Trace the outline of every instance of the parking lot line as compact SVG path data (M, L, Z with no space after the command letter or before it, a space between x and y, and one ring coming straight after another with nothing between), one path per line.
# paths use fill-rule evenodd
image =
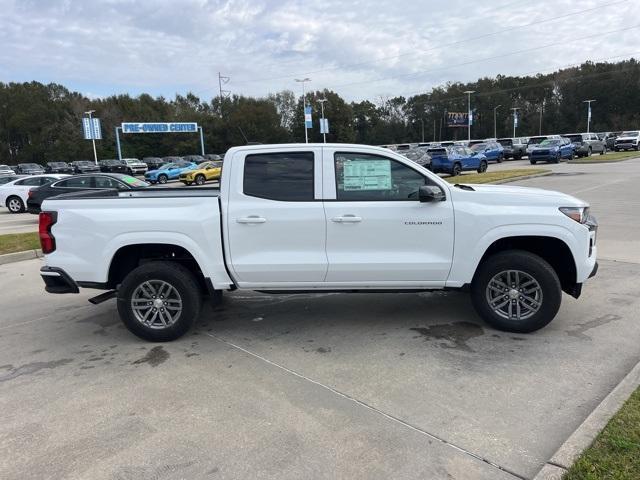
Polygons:
M322 388L342 398L354 403L391 421L399 424L409 429L456 450L466 455L468 455L493 467L511 475L515 478L526 480L526 477L522 476L475 453L458 446L442 438L381 410L354 397L340 391L330 386L315 380L260 355L211 333L207 331L206 335L226 345L239 350L248 355L279 369Z

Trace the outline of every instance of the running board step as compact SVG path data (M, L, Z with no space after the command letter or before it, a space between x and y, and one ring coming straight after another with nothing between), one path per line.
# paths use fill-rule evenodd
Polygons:
M117 292L116 290L111 290L89 299L89 302L95 305L102 303L116 296Z

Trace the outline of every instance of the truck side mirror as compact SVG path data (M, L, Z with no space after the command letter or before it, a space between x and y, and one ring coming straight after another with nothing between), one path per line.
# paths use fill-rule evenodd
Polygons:
M418 193L419 202L423 203L445 201L446 197L445 193L440 187L436 186L426 186L420 186Z

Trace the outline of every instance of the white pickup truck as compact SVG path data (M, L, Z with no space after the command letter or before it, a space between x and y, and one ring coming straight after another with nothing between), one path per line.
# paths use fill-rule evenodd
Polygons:
M476 185L451 185L430 171L387 149L349 144L293 144L234 147L226 153L219 189L152 188L129 191L106 190L62 196L44 201L39 228L46 265L40 271L49 293L77 293L81 287L108 290L92 299L94 304L116 296L119 313L128 329L143 339L163 342L181 337L197 319L205 295L219 303L225 290L246 289L276 293L332 291L357 292L420 291L438 289L469 289L477 313L493 327L516 332L531 332L548 324L558 312L563 291L577 298L585 281L596 272L596 223L585 202L558 192L510 186Z

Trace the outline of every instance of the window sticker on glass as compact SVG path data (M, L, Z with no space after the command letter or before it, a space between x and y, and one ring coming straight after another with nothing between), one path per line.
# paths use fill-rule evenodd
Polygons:
M389 160L348 160L343 163L344 175L344 184L343 188L345 191L382 190L390 190L392 186L391 171L391 165Z

